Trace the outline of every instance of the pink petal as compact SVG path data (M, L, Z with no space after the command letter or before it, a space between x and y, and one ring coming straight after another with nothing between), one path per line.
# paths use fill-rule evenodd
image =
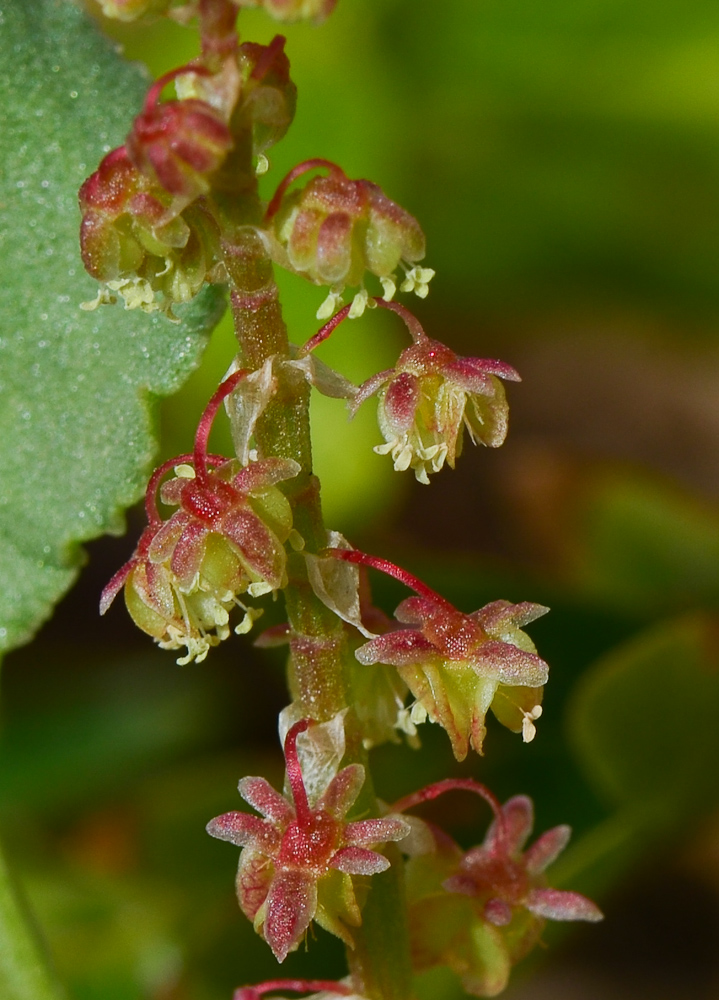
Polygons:
M409 834L410 826L404 819L385 817L386 818L371 819L350 823L345 827L344 840L348 845L359 846L366 846L374 844L380 844L391 841L395 842L401 840Z
M549 666L535 654L527 652L510 643L494 640L482 644L473 656L473 665L479 674L483 675L489 670L501 683L511 686L539 687L547 683Z
M390 381L381 404L383 408L388 426L392 433L399 435L408 431L413 425L420 395L420 383L418 377L408 372L402 372Z
M505 901L498 898L492 898L487 901L484 908L484 918L496 926L506 926L511 922L512 916L512 907Z
M528 850L525 855L526 868L528 873L534 875L543 872L548 866L552 864L567 845L571 836L571 827L564 825L560 825L544 833Z
M535 889L530 892L524 902L524 906L531 912L538 916L556 920L568 921L581 920L595 922L603 920L603 914L593 902L579 893L562 891L553 889Z
M174 549L170 563L170 568L177 578L180 588L186 590L191 587L199 571L205 551L205 544L208 533L207 528L199 522L191 521L185 528Z
M319 276L327 284L341 283L347 275L352 262L352 233L355 221L345 212L336 212L327 216L320 225L317 237L316 269Z
M239 781L238 789L244 800L264 816L275 824L285 826L294 820L295 816L294 810L290 803L263 777L245 777Z
M237 895L242 911L250 920L254 920L255 916L267 897L275 870L272 861L262 854L246 848L241 852L236 882Z
M456 380L461 385L460 379L482 378L491 375L511 381L521 381L521 377L515 369L507 363L494 359L466 358L458 358L456 362L445 365L444 372L452 371L452 380ZM478 391L472 389L469 391Z
M100 615L104 615L111 605L117 595L124 585L129 575L136 564L136 559L133 557L116 572L102 591L99 605Z
M155 563L162 563L167 561L171 558L175 547L184 530L191 522L190 516L184 512L178 511L157 531L149 547L148 554L151 561Z
M165 482L161 487L160 492L160 496L163 503L169 506L180 506L183 492L189 480L184 477L176 477Z
M227 513L222 521L222 532L234 545L249 568L274 589L278 589L282 581L282 575L285 563L285 555L284 550L273 533L268 529L257 515L248 508L236 508Z
M492 822L484 841L484 850L492 852L505 852L509 854L514 854L520 852L532 830L534 819L533 801L527 796L518 795L509 799L502 807L503 823L506 839L503 838L496 820Z
M162 566L156 565L151 562L146 562L138 566L132 581L141 597L146 603L165 619L174 619L176 615L175 601L167 570Z
M353 805L365 781L365 768L360 764L353 764L344 768L334 776L317 804L317 808L326 811L336 819L342 819Z
M381 372L373 376L362 384L353 399L348 405L352 417L355 414L360 405L377 392L380 387L392 379L396 373L396 369L390 369Z
M405 624L409 624L422 625L426 619L436 615L438 608L436 603L426 598L416 596L412 596L402 601L395 610L395 618L399 621Z
M298 945L316 912L317 906L317 888L314 876L304 872L288 870L279 872L273 880L267 897L263 931L264 936L278 961L282 962L290 951Z
M470 616L477 621L488 631L497 631L502 624L508 623L517 627L522 627L547 613L550 609L541 605L530 602L522 602L515 604L505 600L497 600L472 613Z
M213 819L207 824L206 829L209 834L215 838L227 841L239 847L248 847L252 850L271 856L279 847L281 838L279 833L271 824L260 818L246 813L234 811L224 814Z
M348 846L336 852L330 862L330 867L337 869L349 875L373 875L385 871L390 867L390 863L383 855L365 848L354 846Z
M295 477L300 472L300 465L291 459L270 458L251 463L240 470L234 478L233 485L241 493L248 494L260 491L279 482Z
M397 666L418 663L430 656L437 656L437 651L434 645L419 632L411 629L399 629L374 639L358 648L355 653L356 658L362 663L366 665L380 662Z

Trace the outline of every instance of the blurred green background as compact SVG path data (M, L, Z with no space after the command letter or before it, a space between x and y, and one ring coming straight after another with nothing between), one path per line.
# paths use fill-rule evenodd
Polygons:
M719 9L709 3L544 0L343 0L323 27L289 26L287 47L299 93L298 115L288 137L272 153L266 195L293 164L314 155L336 160L351 177L369 177L420 219L428 238L427 264L438 271L428 300L411 304L429 332L463 354L501 357L520 369L524 382L510 388L513 429L498 453L467 448L456 471L444 470L427 489L398 474L370 449L379 439L371 406L350 425L339 401L316 400L314 442L329 523L362 548L395 558L469 612L497 597L549 604L553 612L530 630L552 671L536 742L530 745L491 725L484 758L455 765L443 734L426 725L420 752L392 746L375 750L379 790L388 800L449 773L475 774L503 796L526 791L537 800L538 831L562 821L575 827L573 844L553 871L553 882L595 894L609 917L603 926L546 935L552 947L518 969L511 1000L715 997L719 992L719 340ZM85 575L32 646L11 654L4 665L0 769L0 823L63 976L76 1000L228 1000L235 985L275 975L274 961L237 909L231 888L237 853L204 835L208 818L239 806L235 782L246 773L282 780L274 720L285 701L281 656L259 655L245 639L224 645L199 666L180 667L131 627L120 604L101 622L95 611L100 588L134 548L142 516L133 512L127 537L93 543ZM226 322L216 331L201 367L161 412L163 457L185 451L204 403L231 360L233 337ZM373 315L341 328L320 354L355 381L392 364L405 340L393 317ZM113 36L155 76L196 54L192 31L162 23L140 28L111 26ZM281 275L284 307L294 341L310 336L323 292L298 278ZM287 975L343 974L342 948L320 930L309 951L287 959ZM447 800L442 816L466 845L479 841L486 821L474 802ZM277 27L259 11L241 17L243 38L268 42ZM421 997L449 1000L460 995L452 980L432 973L420 982ZM402 590L377 580L376 601L391 612Z

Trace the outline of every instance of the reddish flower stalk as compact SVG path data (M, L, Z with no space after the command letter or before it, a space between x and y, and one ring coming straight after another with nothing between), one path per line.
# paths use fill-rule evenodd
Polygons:
M235 372L222 382L208 403L200 420L196 433L193 458L197 477L200 482L207 483L207 446L210 432L213 422L222 402L234 389L237 385L248 373L249 369L241 369Z
M143 112L149 112L153 110L159 102L162 92L167 85L179 77L186 74L191 73L202 76L210 76L211 74L209 70L201 65L190 62L180 67L175 68L157 79L148 90L143 106Z
M346 319L352 307L352 302L341 309L314 335L304 344L300 352L301 355L308 354L328 338L341 322Z
M454 610L453 606L444 598L418 578L402 568L383 558L370 555L354 549L327 548L323 554L341 560L367 566L378 570L394 578L419 594L438 604Z
M395 313L401 317L405 323L413 339L416 344L428 339L426 334L423 328L415 316L405 307L400 303L393 301L387 301L380 297L375 297L374 301L377 306L387 309Z
M312 813L309 805L297 749L297 738L314 724L312 719L307 718L299 721L291 727L286 736L284 748L287 779L290 786L297 821L300 827L306 830L312 826Z
M268 993L280 990L288 990L295 993L329 991L341 996L349 996L352 992L351 988L345 984L335 981L319 980L277 979L253 986L242 987L236 990L233 996L233 1000L259 1000Z
M344 172L337 165L330 161L322 158L313 158L296 165L282 180L268 205L265 215L265 222L269 221L277 212L287 189L297 178L314 169L325 167L332 173L344 176Z
M468 791L479 796L491 806L502 839L506 839L506 825L501 805L492 792L485 786L473 779L449 778L432 784L400 799L391 806L391 812L396 813L401 813L425 802L431 801L448 792L456 790Z

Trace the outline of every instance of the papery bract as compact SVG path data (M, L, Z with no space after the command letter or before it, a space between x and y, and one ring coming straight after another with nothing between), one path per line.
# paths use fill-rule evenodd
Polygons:
M215 818L207 826L208 833L243 848L237 879L239 904L280 962L299 945L312 919L352 947L351 927L361 923L352 876L368 876L388 869L388 859L370 848L379 844L403 839L409 828L401 818L393 817L346 822L345 817L354 803L366 778L361 764L352 764L337 772L313 808L309 803L297 754L296 738L312 724L305 718L291 727L285 740L285 756L292 801L273 789L263 778L243 778L238 787L242 797L265 818L234 811Z

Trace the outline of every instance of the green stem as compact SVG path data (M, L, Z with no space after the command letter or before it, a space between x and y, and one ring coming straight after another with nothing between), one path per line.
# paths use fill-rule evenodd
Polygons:
M285 590L286 608L291 630L291 663L290 688L307 714L322 722L352 704L349 664L353 661L343 624L317 597L309 584L304 556L293 552L288 559L288 585ZM411 995L411 969L403 890L401 854L395 848L390 870L372 878L363 913L363 924L354 932L355 946L347 955L356 988L371 1000L407 1000ZM284 486L293 508L294 524L311 553L326 546L326 531L322 517L319 482L313 474L309 416L310 385L291 368L277 371L277 390L255 427L255 442L261 457L273 456L294 459L301 467L300 474ZM271 263L261 238L251 226L239 227L224 248L224 259L230 279L232 311L243 367L257 369L271 356L290 359L287 329L283 319ZM369 776L359 804L366 815L380 815L360 734L351 710L347 717L347 760L363 762Z
M65 994L49 967L48 958L29 910L9 872L4 854L0 844L0 996L5 1000L64 1000Z

